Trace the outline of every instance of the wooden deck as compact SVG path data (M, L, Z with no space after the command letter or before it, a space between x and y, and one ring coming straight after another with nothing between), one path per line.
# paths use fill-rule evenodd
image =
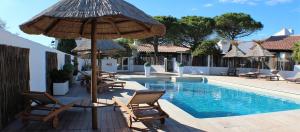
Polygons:
M165 125L160 125L159 121L146 122L140 123L142 122L137 122L133 123L133 128L129 129L127 125L127 117L126 119L127 114L122 111L123 110L118 109L115 111L113 111L113 106L104 107L98 108L98 130L93 130L91 122L91 110L88 108L85 109L81 108L73 108L67 111L63 112L60 116L60 126L56 129L52 128L50 123L36 122L32 121L26 126L23 125L20 120L17 119L4 129L3 131L12 132L10 131L33 132L37 132L41 131L46 132L60 132L58 131L69 132L73 131L78 132L88 132L92 131L111 132L148 131L170 131L174 132L191 131L191 132L196 131L201 131L201 130L184 125L176 121L171 118L167 119ZM98 96L102 103L112 104L111 98L114 96L121 96L125 93L130 95L134 92L133 90L123 89L125 90L119 89L115 89L99 95ZM75 83L70 89L70 92L65 96L72 97L76 97L89 98L89 95L86 90L79 85L79 83Z

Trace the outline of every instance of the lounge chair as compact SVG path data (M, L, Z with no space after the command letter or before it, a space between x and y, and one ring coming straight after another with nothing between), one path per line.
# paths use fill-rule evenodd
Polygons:
M161 124L164 124L166 118L170 117L161 109L161 108L158 102L159 98L166 92L164 91L150 91L147 90L143 91L136 91L133 96L128 98L124 97L114 97L113 100L115 105L114 108L114 112L116 106L121 106L119 107L124 108L129 115L129 127L133 127L132 126L133 119L135 121L145 121L156 120L160 120Z
M242 77L255 78L259 78L257 77L261 74L258 72L249 72L247 73L241 73L237 76Z
M108 72L102 71L98 71L98 76L101 76L103 78L110 78L115 79L116 77L116 73L114 72Z
M28 93L23 93L24 97L30 101L30 105L28 105L25 109L25 111L21 113L21 119L24 124L26 124L31 120L41 121L46 122L51 121L54 128L57 128L59 124L59 114L66 110L70 109L74 105L75 101L73 102L64 104L59 101L49 94L47 93L35 92L32 92ZM42 115L41 116L41 112L46 113Z
M120 88L124 89L125 84L127 83L123 81L119 81L114 79L105 78L102 78L102 81L105 83L109 84L113 84L112 88Z
M124 87L126 83L126 82L112 80L110 79L98 77L97 88L98 93L100 93L107 90L111 88L120 88L124 89ZM90 91L91 81L89 80L87 80L87 83L86 88L89 93Z
M277 70L273 70L275 71L271 71L271 74L259 74L258 77L260 79L265 79L270 81L275 79L275 80L279 81L279 77L281 77L277 75L279 71Z
M81 86L83 86L87 84L88 84L88 80L90 80L90 75L84 71L79 71L80 75L81 73L80 82Z
M286 81L291 82L296 82L294 83L300 82L300 72L297 72L293 77L289 77L285 79Z

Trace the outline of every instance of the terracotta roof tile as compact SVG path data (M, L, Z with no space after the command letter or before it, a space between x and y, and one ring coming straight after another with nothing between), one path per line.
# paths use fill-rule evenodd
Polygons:
M300 41L300 36L271 36L270 38L266 39L264 43L262 44L263 48L267 49L268 50L292 50L294 43L295 43Z
M190 49L186 47L179 46L169 45L159 45L158 50L158 52L163 53L171 53L184 52L188 52ZM154 52L154 50L153 45L147 44L142 44L137 46L137 51L140 52Z

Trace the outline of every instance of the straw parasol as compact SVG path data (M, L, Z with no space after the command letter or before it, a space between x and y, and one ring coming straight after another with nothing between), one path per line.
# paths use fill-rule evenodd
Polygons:
M98 52L99 53L106 54L110 54L112 52L121 51L125 51L126 49L122 46L115 42L111 40L98 40L96 43L96 48ZM82 39L80 40L76 40L77 46L78 47L76 47L71 51L74 52L82 52L91 51L91 40L87 39Z
M96 71L97 67L96 60L96 39L113 39L122 37L125 38L144 38L154 36L161 36L165 34L165 26L162 24L156 21L150 16L146 14L132 5L122 0L60 0L54 5L35 16L30 20L20 26L21 30L29 34L41 34L52 37L68 39L73 39L82 37L91 39L92 59L92 102L97 104L97 75ZM94 106L92 109L92 125L94 129L97 129L97 110Z
M256 44L255 46L251 48L251 49L246 55L249 57L270 57L274 56L272 53L262 47L261 44L264 42L262 41L258 41L254 40L253 42L257 43Z
M261 45L264 41L253 40L253 42L257 43L256 44L255 46L251 48L251 49L246 55L249 57L258 58L258 59L262 64L262 58L266 57L270 57L275 56L272 53L262 47ZM258 65L258 72L260 69L260 65Z
M234 59L237 58L243 58L247 57L245 52L244 52L239 48L238 47L238 42L234 41L231 41L232 49L222 57L227 58L233 58L233 65L234 63Z

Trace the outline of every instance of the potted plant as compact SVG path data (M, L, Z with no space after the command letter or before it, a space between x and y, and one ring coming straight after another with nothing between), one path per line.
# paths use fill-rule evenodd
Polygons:
M75 69L73 65L69 63L68 63L64 65L63 68L64 71L67 72L68 76L69 84L72 84L73 80L73 76L74 70Z
M144 64L145 76L148 77L150 76L151 68L151 64L148 62L147 62Z
M69 90L69 76L67 72L63 70L59 70L55 69L54 70L50 72L52 73L50 75L53 82L53 94L56 95L65 95Z
M184 65L181 63L179 63L178 66L178 72L180 77L184 76L183 75Z

